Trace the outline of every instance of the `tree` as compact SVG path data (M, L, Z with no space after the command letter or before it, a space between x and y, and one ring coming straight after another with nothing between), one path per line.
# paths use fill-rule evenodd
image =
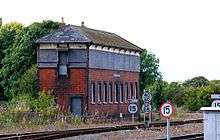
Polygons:
M156 107L158 107L161 101L161 97L162 83L162 77L161 72L160 74L158 67L159 69L159 60L160 59L156 58L155 54L154 54L150 52L145 49L141 54L140 57L140 90L142 95L143 90L152 90L150 91L154 94L153 96L153 100L155 104Z
M195 88L191 87L185 89L184 94L185 94L184 103L185 107L192 111L196 111L200 109L201 107L206 106L210 106L211 102L211 97L210 99L211 94L213 94L214 93L214 89L210 86L205 86L203 87L199 87Z
M0 70L2 67L2 59L4 58L6 51L6 50L10 48L14 42L16 37L22 29L23 27L23 25L19 23L13 22L6 24L2 26L0 24ZM0 97L3 97L3 88L0 84ZM3 77L0 76L0 83L2 82L3 78Z
M183 86L188 87L194 87L195 88L207 86L209 85L209 80L202 76L197 76L199 77L195 77L191 79L187 80L183 83Z
M1 84L4 88L4 92L7 97L10 98L12 97L10 90L11 89L16 85L16 81L29 69L31 68L33 64L36 64L36 51L37 45L35 42L37 39L47 34L60 26L58 22L48 21L44 21L41 23L34 23L28 26L29 27L24 27L21 32L17 35L12 47L6 50L6 54L2 62L3 66L1 70L0 71L0 76L4 79L1 83Z
M10 93L13 95L30 94L28 95L35 96L37 92L37 65L33 65L31 68L26 71L26 73L25 73L16 81L14 86L10 89Z
M171 83L164 86L163 91L163 96L165 100L169 100L174 104L178 106L182 106L184 103L184 99L183 101L184 95L184 89L181 83L179 82L171 82Z
M147 51L148 50L144 50L141 54L140 57L140 87L141 91L142 91L149 86L153 85L155 82L161 78L161 74L158 69L159 67L159 60L160 59L156 58L155 54L152 53Z

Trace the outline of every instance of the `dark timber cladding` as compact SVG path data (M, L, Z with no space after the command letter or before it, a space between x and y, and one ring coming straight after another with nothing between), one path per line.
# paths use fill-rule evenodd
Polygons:
M56 102L63 111L69 111L76 115L90 115L99 113L111 116L119 116L120 112L125 116L129 115L127 110L129 99L134 98L139 99L139 83L140 59L139 55L142 49L113 33L92 29L82 26L67 25L35 41L39 44L37 56L38 64L38 85L40 90L52 90L56 97Z

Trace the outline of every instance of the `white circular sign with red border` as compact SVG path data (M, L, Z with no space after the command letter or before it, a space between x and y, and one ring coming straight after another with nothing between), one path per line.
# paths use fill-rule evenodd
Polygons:
M173 105L169 102L167 102L163 103L160 107L160 114L164 117L168 119L174 114L174 109Z

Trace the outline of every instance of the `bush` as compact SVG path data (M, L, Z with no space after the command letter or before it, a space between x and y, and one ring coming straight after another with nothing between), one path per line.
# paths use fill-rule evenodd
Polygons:
M33 111L40 114L45 117L50 117L56 115L58 112L58 107L56 105L54 98L52 94L52 92L47 92L41 91L43 92L39 92L39 96L35 99L33 100L31 104L32 106Z
M53 97L49 91L49 93L43 92L39 92L38 96L34 97L28 94L22 94L18 96L14 96L12 100L8 102L6 106L6 110L0 113L0 126L6 127L10 127L15 125L18 124L26 124L30 123L35 124L44 124L49 123L55 120L58 113L58 109L56 105Z
M200 109L201 107L206 106L210 106L211 102L211 97L210 99L211 94L215 93L214 92L214 89L210 86L204 86L206 87L194 88L189 88L185 90L185 97L184 104L186 108L192 111L196 111Z

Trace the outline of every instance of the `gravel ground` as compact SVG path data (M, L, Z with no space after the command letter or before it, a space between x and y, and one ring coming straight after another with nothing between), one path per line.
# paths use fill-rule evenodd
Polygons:
M121 131L111 132L96 134L84 135L80 136L72 137L61 139L59 140L151 140L157 138L163 138L165 137L166 129L165 127L160 127L162 128L152 128L144 130L144 129L131 130ZM198 133L202 133L203 131L203 124L185 124L187 125L176 126L172 126L171 129L171 135L174 136L178 136L188 134Z

